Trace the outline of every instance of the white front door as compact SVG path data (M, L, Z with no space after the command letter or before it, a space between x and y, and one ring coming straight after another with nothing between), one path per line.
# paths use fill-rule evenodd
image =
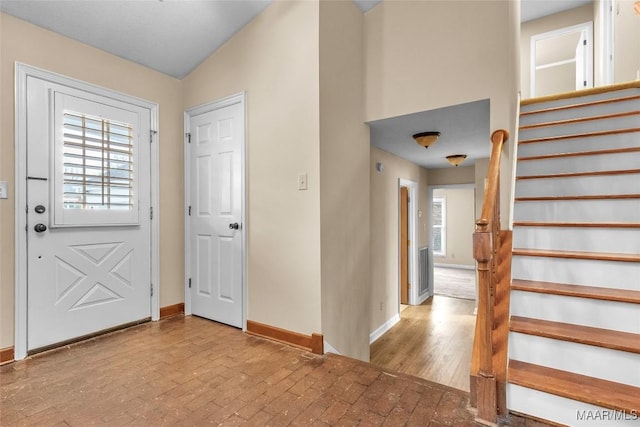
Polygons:
M27 207L27 350L38 349L151 317L150 280L151 260L150 193L150 110L30 76L27 81Z
M189 156L187 168L189 175L189 227L188 242L190 257L190 297L192 314L237 327L243 327L243 260L242 245L244 229L242 219L244 118L243 105L239 102L204 112L196 112L189 117L188 128L190 132Z

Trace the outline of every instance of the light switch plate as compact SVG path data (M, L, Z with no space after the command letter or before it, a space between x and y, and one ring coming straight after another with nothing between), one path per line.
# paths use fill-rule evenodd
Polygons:
M0 181L0 199L7 199L8 197L8 186L7 181Z
M298 175L298 189L301 190L307 190L308 188L308 177L307 173L303 173Z

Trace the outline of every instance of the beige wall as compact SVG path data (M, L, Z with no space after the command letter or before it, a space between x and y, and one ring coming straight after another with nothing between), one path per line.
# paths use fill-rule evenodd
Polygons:
M363 101L363 14L352 1L320 1L320 174L322 329L325 340L340 353L363 360L369 361L370 262L369 145L369 129L364 123Z
M545 17L523 23L521 27L520 49L521 55L521 91L523 99L530 98L530 51L531 36L579 24L594 20L594 5L588 4L583 6ZM594 41L598 40L594 30Z
M0 14L0 121L0 180L9 181L9 198L0 200L0 348L13 346L14 322L14 213L15 205L14 166L14 68L17 61L159 103L160 177L160 306L166 306L183 301L183 258L175 255L183 253L183 200L182 155L183 146L182 129L181 82L175 79L30 24L5 14Z
M477 0L473 1L429 1L387 0L368 12L365 19L366 75L366 113L368 121L386 118L489 98L491 102L491 130L513 126L514 110L510 112L516 79L512 72L518 59L512 57L510 45L517 29L510 16L511 2ZM483 42L477 42L480 34Z
M319 113L319 5L314 2L297 2L277 1L271 5L183 80L185 109L243 91L247 94L247 141L248 201L247 212L248 228L248 319L305 334L321 332L320 234ZM297 176L301 173L308 173L308 191L297 190Z
M520 68L519 42L520 38L519 1L468 0L458 1L436 0L430 1L386 0L365 15L366 83L366 117L368 121L392 117L484 99L490 99L490 131L505 129L515 136L515 129ZM509 212L507 197L510 191L510 158L514 141L510 139L505 146L501 182L502 212Z
M450 264L470 266L475 266L475 261L473 255L472 235L475 229L475 214L474 187L469 188L447 188L434 190L433 197L441 197L445 199L446 212L446 251L445 256L434 256L434 264Z
M417 225L418 235L418 248L427 245L428 239L427 225L428 219L428 205L427 170L385 151L372 147L370 160L371 186L371 305L370 332L374 331L398 313L399 301L399 179L405 179L418 183L418 209L423 213L419 216ZM381 172L375 171L377 162L382 162L385 169Z
M636 15L633 10L633 0L616 0L616 9L614 12L614 83L620 83L640 79L640 16Z

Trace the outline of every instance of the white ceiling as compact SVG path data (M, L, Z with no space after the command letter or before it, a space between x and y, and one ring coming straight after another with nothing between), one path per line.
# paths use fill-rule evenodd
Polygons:
M21 0L0 0L1 11L105 51L180 79L184 77L269 5L272 0ZM489 100L466 104L377 121L370 123L372 144L425 167L449 167L445 159L446 155L462 153L469 156L464 165L471 165L475 159L489 157ZM590 3L593 0L522 0L521 14L523 22ZM427 130L440 130L442 135L436 144L427 150L417 145L410 135ZM364 13L379 4L382 0L353 0Z
M47 0L0 0L0 10L39 26L180 79L184 77L270 4L272 0L192 0L188 1L172 0Z

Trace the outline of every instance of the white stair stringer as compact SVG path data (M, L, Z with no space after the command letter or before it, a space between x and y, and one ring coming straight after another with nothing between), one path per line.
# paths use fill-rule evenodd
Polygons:
M637 412L625 412L605 409L601 407L529 388L507 383L507 400L509 409L517 413L526 414L539 414L535 416L560 424L575 427L628 427L637 425L640 419Z
M571 426L617 426L640 425L640 320L640 149L640 82L578 93L574 97L564 96L522 102L513 211L513 236L512 279L517 280L510 294L510 331L508 341L507 405L510 411Z
M509 352L511 360L517 360L583 375L596 376L603 379L633 386L640 387L640 354L589 345L514 332L510 335Z

